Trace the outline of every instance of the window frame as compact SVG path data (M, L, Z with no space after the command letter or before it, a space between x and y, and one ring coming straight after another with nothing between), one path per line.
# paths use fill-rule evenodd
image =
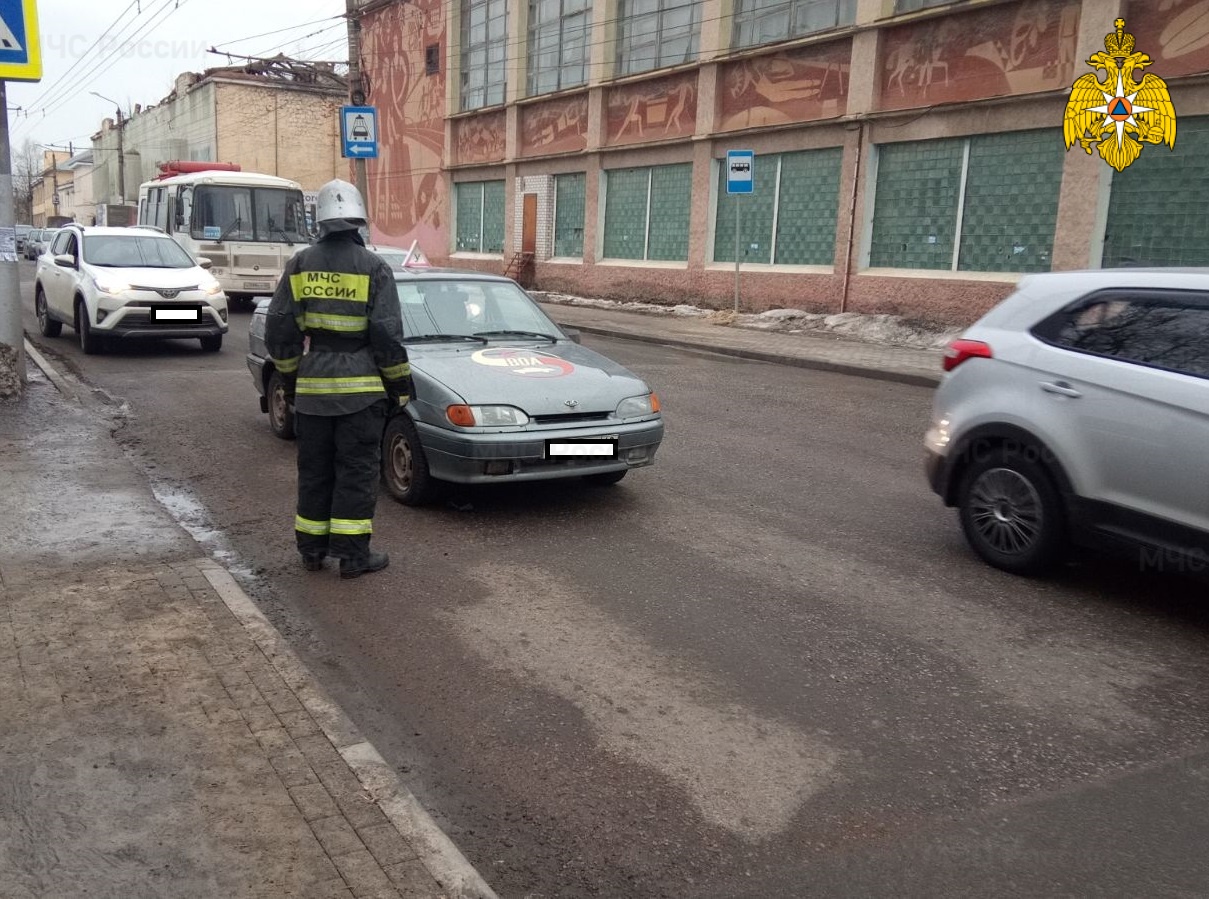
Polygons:
M468 111L501 105L507 101L508 25L508 5L506 0L463 0L460 17L461 37L459 72L459 111ZM478 66L473 61L481 52L484 83L480 86L467 86L468 75ZM483 10L483 41L475 42L471 37L474 27L471 21L477 10ZM491 37L491 22L503 18L503 34L496 38ZM494 50L502 50L504 57L493 66L491 57ZM468 101L468 95L482 90L482 102ZM491 15L493 10L503 10L500 16ZM493 97L493 90L498 86L498 100Z
M603 170L604 180L604 202L601 206L601 227L597 237L598 259L628 263L649 263L683 265L688 263L691 249L686 243L685 259L651 259L652 216L655 170L688 166L691 178L693 162L686 161L634 166L621 166L616 168ZM643 252L641 257L628 257L606 256L605 251L608 217L608 204L612 190L610 181L613 174L628 171L646 171L646 196L643 229ZM691 229L692 213L690 205L687 224Z
M1160 307L1177 305L1181 307L1200 309L1209 319L1209 291L1192 288L1134 288L1112 287L1094 291L1070 302L1029 328L1028 334L1045 345L1063 351L1119 363L1209 381L1209 373L1197 373L1148 362L1128 356L1110 354L1071 345L1059 339L1059 330L1077 313L1101 303L1122 300L1132 304Z
M695 62L700 56L700 33L703 17L702 12L703 0L651 0L657 7L654 12L634 14L633 5L640 0L620 0L617 7L618 32L616 39L615 63L618 76L632 75ZM684 27L680 25L667 25L666 20L670 14L683 9L689 9L689 58L670 62L664 59L664 48L668 42L663 32ZM651 40L637 45L633 42L634 35L631 29L635 19L640 19L655 16L655 28ZM633 64L634 50L652 46L656 52L651 64L637 67Z
M759 0L735 0L731 35L732 49L747 49L850 26L855 23L855 0L830 0L834 7L834 24L808 29L796 26L810 8L820 5L820 0L783 0L758 7ZM785 33L763 40L743 41L740 37L741 30L746 26L754 26L762 20L773 18L780 15L787 15L787 26ZM849 21L842 21L841 12L849 11L851 15ZM744 8L746 2L751 8Z
M551 235L551 244L552 258L575 259L583 259L585 238L587 233L586 224L587 206L586 202L587 172L569 172L557 173L553 175L554 183L553 198L551 214L551 221L553 225L553 231ZM578 256L560 256L557 251L559 245L558 218L558 183L560 178L572 178L578 177L583 194L584 218L579 229L580 252Z
M588 82L592 28L592 3L588 0L558 0L558 13L556 18L545 20L540 19L538 13L543 4L543 0L528 0L527 42L528 62L526 69L526 95L532 97L582 86ZM558 33L557 48L557 62L552 66L541 66L539 33L545 29L552 29L556 24ZM569 60L566 52L568 32L568 19L583 18L583 24L578 33L582 39L579 48L579 60ZM552 71L556 74L554 88L542 89L539 84L542 75ZM577 80L564 79L565 70L577 66L581 68L581 77ZM575 11L568 13L566 8L571 4L579 4Z
M485 244L486 206L485 201L487 184L504 184L506 198L506 179L497 179L454 182L453 208L455 216L451 233L452 253L482 255L502 258L504 252L505 234L501 233L501 249L497 251L484 250ZM459 238L459 224L456 218L458 206L458 192L471 186L478 188L479 221L477 249L461 249L457 246ZM505 209L502 223L506 232L507 214Z

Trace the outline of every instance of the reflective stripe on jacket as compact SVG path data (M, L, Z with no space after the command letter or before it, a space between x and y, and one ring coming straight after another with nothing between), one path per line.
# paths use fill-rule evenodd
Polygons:
M357 412L389 394L410 394L410 368L403 338L401 311L392 271L386 262L365 247L356 231L340 231L297 253L286 265L268 309L265 340L269 355L280 374L295 380L295 409L302 414L341 415Z

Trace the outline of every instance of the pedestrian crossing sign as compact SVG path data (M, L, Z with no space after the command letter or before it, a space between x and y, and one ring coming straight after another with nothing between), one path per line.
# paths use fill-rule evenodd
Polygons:
M0 0L0 81L41 81L42 69L37 14L37 0Z

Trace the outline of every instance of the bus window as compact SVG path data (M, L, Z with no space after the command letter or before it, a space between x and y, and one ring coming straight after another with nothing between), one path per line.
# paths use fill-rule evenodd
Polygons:
M192 224L191 236L197 240L253 240L255 235L252 211L252 193L249 188L243 187L208 185L197 188L194 200L195 215Z
M154 191L156 199L153 220L149 223L167 232L167 227L168 207L166 194L167 190L161 187Z
M173 230L177 232L186 232L191 231L193 188L186 186L179 189L177 206Z
M261 189L254 190L256 211L256 239L271 241L283 240L290 243L308 242L305 218L305 209L302 197L298 193L277 189Z

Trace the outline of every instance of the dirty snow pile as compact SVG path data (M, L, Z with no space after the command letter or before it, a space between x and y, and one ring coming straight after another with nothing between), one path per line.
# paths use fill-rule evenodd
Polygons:
M759 313L738 313L708 309L686 304L671 306L642 302L627 302L579 297L558 293L531 291L532 295L541 302L657 315L700 318L714 324L781 333L827 335L887 345L924 349L941 349L950 341L961 335L961 329L935 327L912 321L900 316L885 314L835 313L813 313L798 309L774 309Z

